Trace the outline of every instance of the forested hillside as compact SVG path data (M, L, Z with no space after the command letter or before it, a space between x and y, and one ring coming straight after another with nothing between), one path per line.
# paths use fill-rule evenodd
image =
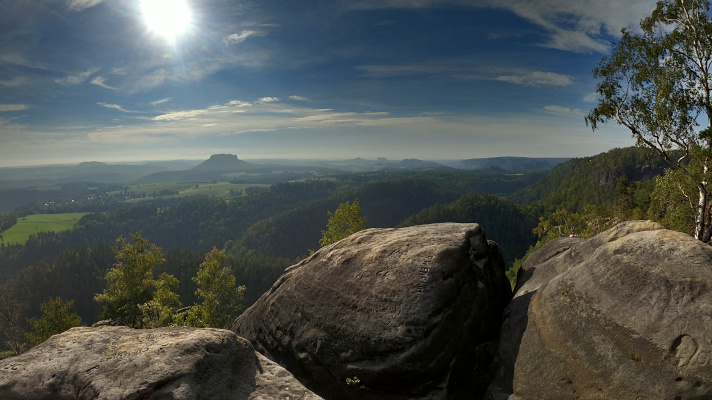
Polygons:
M540 214L552 213L560 207L572 212L583 212L585 205L595 205L610 209L614 205L618 180L625 177L628 182L641 181L645 190L652 191L652 179L663 173L667 165L658 155L648 149L633 147L632 148L616 149L595 156L575 159L559 164L550 171L546 178L531 186L522 189L507 197L513 202L534 206Z

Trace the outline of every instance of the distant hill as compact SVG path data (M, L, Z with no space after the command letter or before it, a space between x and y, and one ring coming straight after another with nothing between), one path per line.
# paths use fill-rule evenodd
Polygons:
M149 174L171 170L177 163L172 165L161 163L139 164L109 164L102 162L91 161L81 163L77 165L61 165L30 167L0 168L0 188L21 188L45 186L50 186L59 184L81 182L89 182L109 184L130 182Z
M555 166L570 159L571 158L539 158L517 157L492 157L490 158L475 158L457 161L452 161L445 164L455 168L472 170L485 169L495 171L518 172L528 171L549 170Z
M237 155L229 154L214 154L207 160L192 168L193 171L210 171L233 172L249 169L254 167L253 165L242 160L238 159Z

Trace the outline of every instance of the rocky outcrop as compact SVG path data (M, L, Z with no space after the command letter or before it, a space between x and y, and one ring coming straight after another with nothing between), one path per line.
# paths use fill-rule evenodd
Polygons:
M651 221L634 221L622 224L588 240L565 239L552 242L525 265L514 299L507 308L495 365L495 378L488 392L488 399L671 399L712 399L712 247L681 233L666 230Z
M307 259L289 268L270 290L236 320L232 330L251 341L257 350L283 365L315 392L329 399L410 399L481 398L489 380L488 369L496 344L503 310L511 296L500 251L496 243L489 241L478 224L451 224L426 225L397 229L370 229L359 232L335 244L322 248ZM346 378L360 379L360 384L347 385Z
M149 330L136 330L125 327L101 327L97 328L76 328L52 337L42 344L21 355L0 361L0 399L60 400L69 399L214 399L237 400L297 399L314 400L321 399L305 388L282 368L256 353L248 341L227 330L184 328L165 328Z

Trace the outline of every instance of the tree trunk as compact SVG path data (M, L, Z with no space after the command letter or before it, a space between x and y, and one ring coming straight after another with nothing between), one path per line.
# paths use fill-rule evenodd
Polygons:
M705 214L707 202L706 180L697 184L699 195L696 220L695 237L696 239L701 240L705 232ZM707 167L705 167L705 177L707 174Z

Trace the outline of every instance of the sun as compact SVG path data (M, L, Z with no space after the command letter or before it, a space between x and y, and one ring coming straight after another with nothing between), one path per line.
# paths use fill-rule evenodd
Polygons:
M185 33L189 30L192 20L192 12L186 0L140 0L140 7L143 18L149 30L170 43L175 43L178 37Z

